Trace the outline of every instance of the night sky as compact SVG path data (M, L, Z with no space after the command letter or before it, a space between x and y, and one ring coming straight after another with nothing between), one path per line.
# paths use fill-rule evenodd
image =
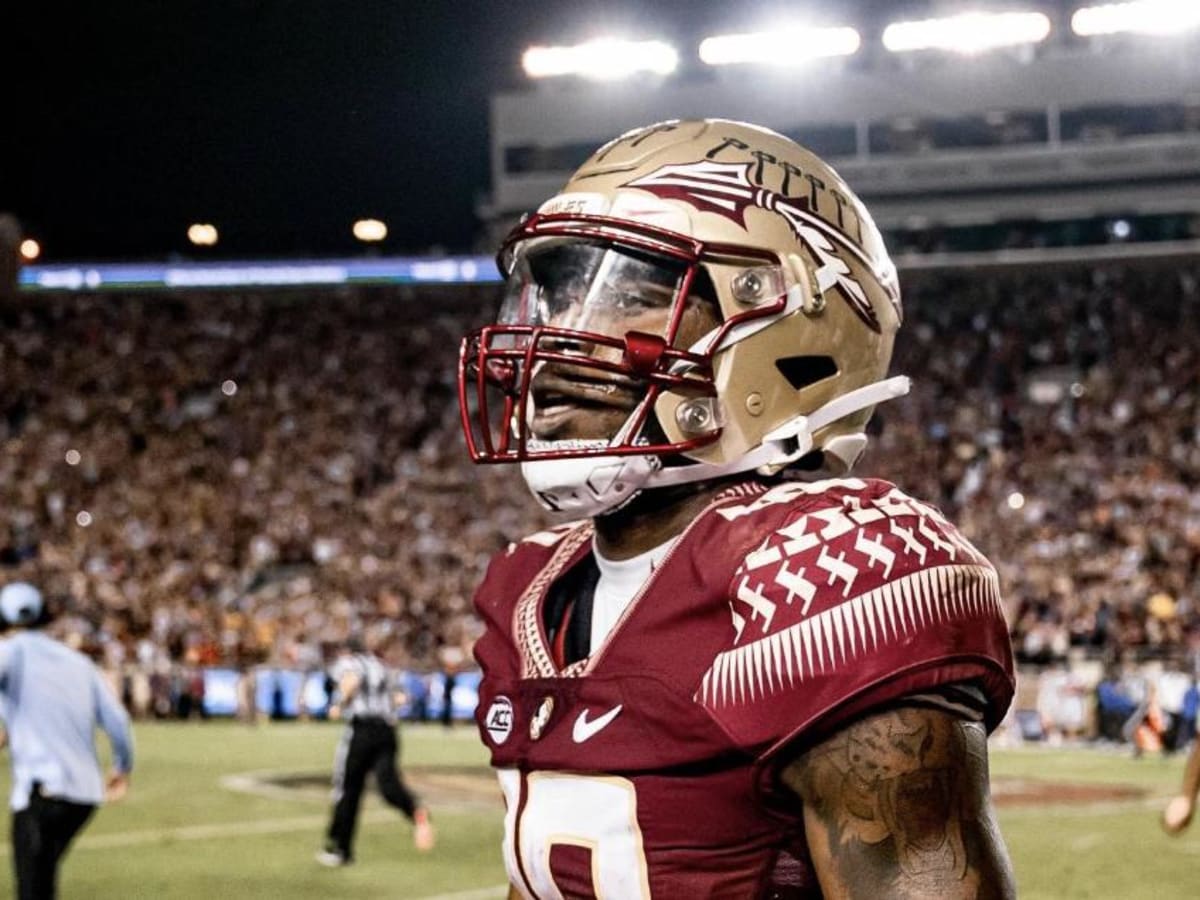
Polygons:
M164 258L173 253L197 254L184 237L188 223L209 220L221 229L220 257L329 255L357 250L349 230L352 220L367 215L385 219L391 232L382 252L471 251L477 232L475 202L489 189L487 97L498 88L521 86L520 53L530 43L568 43L613 30L676 40L685 58L699 37L717 28L744 28L773 9L797 9L802 4L733 2L533 2L402 0L276 0L65 3L13 0L30 5L0 24L0 55L6 68L12 128L0 121L0 210L13 212L44 247L43 261ZM828 2L827 7L892 13L914 2Z

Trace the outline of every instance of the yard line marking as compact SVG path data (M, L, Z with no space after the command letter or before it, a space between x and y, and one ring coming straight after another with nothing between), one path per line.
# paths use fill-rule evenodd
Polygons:
M495 886L447 894L434 895L421 898L418 900L496 900L496 898L506 898L508 890L508 885L497 885Z
M318 832L327 825L328 817L323 815L206 824L160 829L147 829L106 834L85 835L77 840L74 845L82 849L102 849L237 837L255 834L264 835L313 830ZM397 821L397 814L391 810L372 810L362 812L363 821L374 823Z
M1050 802L1009 807L1003 810L1004 818L1023 818L1032 816L1039 818L1087 818L1130 811L1132 809L1154 809L1164 802L1164 798L1152 796L1132 797L1126 800L1100 801L1093 803L1067 804L1057 804Z
M296 774L287 770L261 770L248 772L224 775L219 778L219 785L227 790L275 799L298 800L311 800L317 792L315 787L302 788L277 784L272 781L273 778ZM331 784L326 784L320 790L321 796L328 796L331 790Z
M421 794L434 794L437 807L457 809L498 809L501 805L501 794L495 780L489 776L481 785L479 777L454 771L443 773L435 769L425 770L419 768L406 772L406 779L416 784ZM275 779L297 775L294 770L257 770L223 775L219 779L220 786L226 790L293 802L299 801L309 804L318 801L325 802L332 790L327 782L318 786L314 784L294 785L276 783ZM450 797L442 796L448 792L458 795Z
M1073 850L1080 851L1084 851L1093 848L1104 841L1104 836L1100 833L1093 832L1080 835L1071 840L1070 845Z

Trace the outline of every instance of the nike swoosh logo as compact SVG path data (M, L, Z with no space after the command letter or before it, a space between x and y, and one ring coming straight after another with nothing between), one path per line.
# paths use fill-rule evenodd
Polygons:
M573 724L572 737L575 743L582 743L590 739L611 723L622 710L623 705L618 705L593 721L588 721L589 709L584 709L579 715Z

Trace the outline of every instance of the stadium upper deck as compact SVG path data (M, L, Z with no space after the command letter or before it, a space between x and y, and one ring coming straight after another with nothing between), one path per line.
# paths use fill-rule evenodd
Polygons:
M641 75L621 82L599 84L579 79L559 79L496 95L491 104L491 196L479 211L495 232L554 192L566 175L606 138L641 124L675 118L727 117L752 121L785 133L828 158L869 205L884 230L971 226L1016 220L1109 220L1114 217L1195 216L1200 208L1200 76L1195 30L1168 40L1118 35L1084 37L1071 32L1068 13L1083 4L1029 3L1029 9L1049 9L1053 27L1043 42L977 54L928 51L904 54L885 52L879 39L887 20L867 20L859 52L847 57L818 59L784 69L760 65L712 67L686 61L694 49L679 47L681 66L670 75ZM1179 4L1173 23L1182 31L1191 15ZM812 49L799 38L793 47L796 58ZM942 4L953 13L967 5Z

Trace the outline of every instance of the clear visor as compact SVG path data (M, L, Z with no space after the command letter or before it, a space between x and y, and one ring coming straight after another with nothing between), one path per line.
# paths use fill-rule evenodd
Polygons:
M518 249L508 281L499 320L501 325L543 326L620 337L633 330L668 338L669 315L687 268L684 263L604 244L571 239L547 238L527 241Z

